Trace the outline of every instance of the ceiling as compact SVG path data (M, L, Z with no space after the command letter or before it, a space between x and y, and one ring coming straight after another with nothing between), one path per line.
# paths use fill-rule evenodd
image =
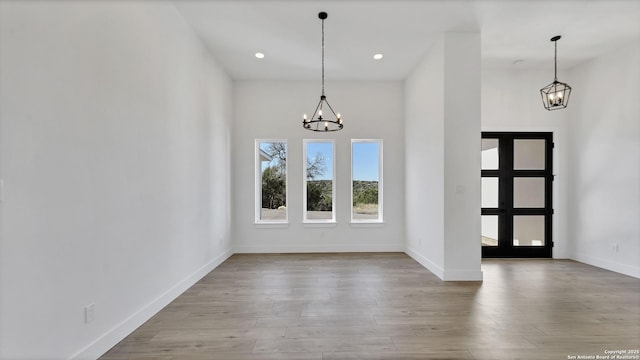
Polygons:
M332 1L312 0L217 0L173 0L174 5L234 79L253 79L314 80L320 77L321 43L321 23L316 14L325 10L329 15L325 23L325 63L327 79L403 80L442 34L449 31L476 31L481 33L482 66L553 70L553 43L548 40L559 33L563 37L558 43L558 68L566 69L624 44L640 40L640 0L565 0L561 1L539 0L411 0L336 0ZM375 53L384 53L384 59L376 61L372 58ZM257 52L264 52L266 58L259 60L253 55Z

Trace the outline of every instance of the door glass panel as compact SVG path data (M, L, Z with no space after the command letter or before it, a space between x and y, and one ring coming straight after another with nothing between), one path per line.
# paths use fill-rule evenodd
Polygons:
M482 215L481 218L481 242L482 246L498 246L498 215Z
M523 177L515 177L513 180L513 203L515 208L544 208L545 204L545 178Z
M495 170L499 168L499 155L498 151L499 139L482 139L482 152L481 169L486 170Z
M544 246L545 242L545 220L544 216L528 215L524 216L513 216L513 246Z
M542 139L514 139L514 170L545 170L545 148L546 140Z
M498 208L498 200L499 178L495 177L483 177L481 180L481 206L484 208Z

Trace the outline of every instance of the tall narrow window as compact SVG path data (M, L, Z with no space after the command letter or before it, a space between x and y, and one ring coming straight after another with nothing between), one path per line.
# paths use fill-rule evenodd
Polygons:
M333 140L310 140L306 139L303 147L304 151L303 158L305 162L304 171L304 192L303 196L304 206L304 222L314 222L318 223L329 222L335 222L335 198L336 188L334 175L335 173L335 162L334 158L335 144Z
M351 197L352 201L351 222L383 222L382 201L382 140L352 140L352 182Z
M282 223L287 222L288 217L287 204L287 142L284 140L256 140L255 150L256 168L256 201L255 218L257 223Z

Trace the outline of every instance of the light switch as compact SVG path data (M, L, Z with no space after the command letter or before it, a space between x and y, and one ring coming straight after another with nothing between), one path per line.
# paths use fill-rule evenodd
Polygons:
M85 307L85 323L88 324L94 321L95 317L95 303L91 303Z

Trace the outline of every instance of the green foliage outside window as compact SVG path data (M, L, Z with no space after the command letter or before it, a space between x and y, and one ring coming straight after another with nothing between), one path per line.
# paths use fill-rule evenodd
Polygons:
M353 183L353 206L367 204L378 204L378 181L362 181L354 180Z

